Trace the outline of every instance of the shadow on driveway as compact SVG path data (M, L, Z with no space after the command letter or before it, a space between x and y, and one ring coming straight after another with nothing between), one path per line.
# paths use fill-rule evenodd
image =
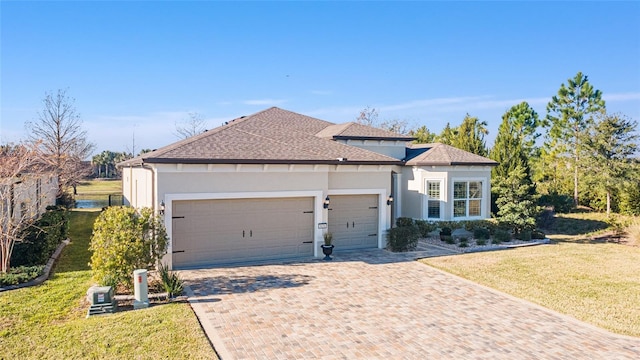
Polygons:
M208 289L207 293L211 295L218 295L240 293L249 293L264 290L299 287L306 285L316 277L299 274L283 274L281 275L266 275L246 276L240 275L199 277L194 280L186 279L185 284L195 289L204 288Z

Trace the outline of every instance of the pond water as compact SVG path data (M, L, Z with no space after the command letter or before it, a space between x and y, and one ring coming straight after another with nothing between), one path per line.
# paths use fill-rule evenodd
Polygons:
M76 208L101 208L109 206L109 202L108 198L106 199L76 199Z

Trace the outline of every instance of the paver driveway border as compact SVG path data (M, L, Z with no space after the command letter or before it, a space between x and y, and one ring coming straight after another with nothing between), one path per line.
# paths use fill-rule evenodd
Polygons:
M418 253L398 254L377 250L349 254L330 262L308 261L180 271L186 281L189 300L207 335L222 359L369 358L406 358L543 359L640 359L640 339L611 333L571 317L412 260L426 256Z

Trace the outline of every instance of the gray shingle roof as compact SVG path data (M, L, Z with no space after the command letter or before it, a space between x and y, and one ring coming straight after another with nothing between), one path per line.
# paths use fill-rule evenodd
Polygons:
M323 138L336 139L384 139L393 140L410 141L414 139L413 137L401 135L393 132L353 122L332 125L325 128L315 135Z
M499 163L495 161L442 143L435 143L431 144L413 144L409 147L407 152L406 165L414 166L449 165L482 165L495 166Z
M398 160L378 153L339 143L316 135L334 124L329 122L278 108L273 107L251 115L233 120L222 126L142 155L119 164L119 166L136 165L143 163L294 163L325 164L340 163L339 158L347 159L349 163L392 164L403 164ZM365 135L379 132L368 130ZM398 134L390 133L398 138Z

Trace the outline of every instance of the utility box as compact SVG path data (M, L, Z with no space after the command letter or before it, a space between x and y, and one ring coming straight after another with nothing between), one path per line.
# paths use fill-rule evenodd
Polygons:
M133 272L134 288L134 304L133 302L134 309L140 309L149 307L148 290L147 269L138 269Z
M87 317L94 315L100 315L104 314L113 313L117 310L117 303L114 296L114 291L112 287L108 286L91 286L87 292L87 298L90 304L90 307L87 314Z

